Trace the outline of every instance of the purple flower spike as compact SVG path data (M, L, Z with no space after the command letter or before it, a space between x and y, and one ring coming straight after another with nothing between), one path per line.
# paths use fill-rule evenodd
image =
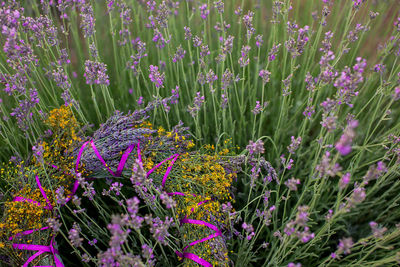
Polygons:
M157 88L164 87L163 84L165 78L165 74L160 74L160 73L157 66L150 65L149 69L150 73L149 76L150 80L154 83Z

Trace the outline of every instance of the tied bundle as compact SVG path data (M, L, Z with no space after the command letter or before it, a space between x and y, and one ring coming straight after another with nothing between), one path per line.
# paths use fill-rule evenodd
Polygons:
M190 266L199 264L203 266L229 266L229 261L224 232L228 230L228 219L222 211L221 204L232 200L230 189L232 181L236 176L238 168L231 164L228 158L220 155L211 155L190 150L194 145L185 133L187 129L179 125L168 132L161 128L156 130L146 121L137 119L133 114L124 115L120 113L116 113L94 133L93 138L83 143L80 149L76 150L77 164L83 164L91 178L121 177L130 179L136 192L150 207L154 207L154 200L157 195L167 207L173 209L173 216L179 227L181 250L176 252L179 258L184 260L185 265Z

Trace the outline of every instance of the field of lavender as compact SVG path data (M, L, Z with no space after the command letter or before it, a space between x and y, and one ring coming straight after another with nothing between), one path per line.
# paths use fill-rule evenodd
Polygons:
M0 266L271 266L400 266L400 3L396 0L306 0L302 1L220 0L34 0L30 1L0 0Z

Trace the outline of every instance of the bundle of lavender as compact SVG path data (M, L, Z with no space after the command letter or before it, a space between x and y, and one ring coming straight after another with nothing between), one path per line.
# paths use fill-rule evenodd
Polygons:
M107 178L111 187L107 190L103 189L103 194L115 199L128 212L120 216L128 221L122 226L138 230L144 220L150 227L150 231L157 242L166 245L171 245L166 236L159 235L159 229L154 229L162 222L179 227L178 233L181 238L175 240L173 251L177 254L179 259L185 259L185 265L190 266L197 263L203 266L228 266L229 262L227 249L223 232L228 229L228 219L222 210L222 204L232 199L231 184L236 175L239 168L225 156L230 152L226 149L217 155L212 155L189 150L194 145L186 133L187 129L179 125L169 132L160 127L156 130L136 113L124 115L117 112L93 134L93 138L83 143L81 147L75 151L78 164L82 164L91 178ZM138 199L126 201L126 206L120 199L121 195L126 200L123 188L126 184L126 180L130 181L137 195L143 199L152 212L156 214L157 218L152 218L153 214L142 217L138 215L137 208L129 208L133 200L137 205ZM106 265L121 261L129 263L127 259L132 257L123 253L119 254L114 254L105 252L98 255L97 262ZM81 183L93 189L87 189L85 193L93 199L95 194L92 183L85 182L80 176ZM157 199L166 205L167 210L158 203ZM127 240L130 231L126 231L126 236L123 243ZM110 250L116 250L111 248L114 244L110 241ZM90 256L86 254L87 259L91 260ZM141 232L138 237L143 238ZM161 220L162 215L166 218ZM113 181L120 178L118 182Z

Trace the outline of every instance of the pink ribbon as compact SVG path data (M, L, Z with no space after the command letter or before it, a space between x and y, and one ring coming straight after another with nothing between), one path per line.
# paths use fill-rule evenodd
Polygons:
M29 263L32 262L35 258L44 253L52 253L53 257L54 257L55 265L57 267L64 267L64 266L57 256L60 253L54 248L53 244L54 240L54 235L52 238L49 246L38 245L26 244L14 244L11 246L15 249L27 250L38 251L30 257L24 264L22 267L28 267ZM44 228L48 228L49 227L45 227L40 229L43 230ZM49 267L47 266L39 266L42 267Z

